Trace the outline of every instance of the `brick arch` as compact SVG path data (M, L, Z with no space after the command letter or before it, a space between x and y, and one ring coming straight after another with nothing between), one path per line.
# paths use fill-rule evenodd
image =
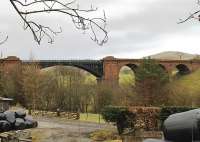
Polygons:
M121 66L120 65L118 72L118 84L120 84L120 78L121 80L120 75L120 74L123 68L125 67L129 68L132 72L131 74L133 78L133 82L131 83L134 83L135 78L134 80L135 76L134 78L137 68L138 68L138 65L134 64L125 64Z
M135 73L137 68L138 68L138 65L137 64L133 64L130 63L126 64L122 65L124 66L120 66L119 72L123 67L127 66L128 67Z
M138 64L130 63L125 63L123 64L118 64L118 75L120 71L123 67L128 67L135 73L137 68L140 66Z
M177 64L176 66L176 70L177 69L179 74L181 75L185 75L190 73L191 71L190 67L188 65L184 64Z
M136 71L137 67L138 68L140 64L128 62L121 62L123 63L119 63L118 66L117 73L119 77L120 70L124 67L128 67L132 70L135 75Z

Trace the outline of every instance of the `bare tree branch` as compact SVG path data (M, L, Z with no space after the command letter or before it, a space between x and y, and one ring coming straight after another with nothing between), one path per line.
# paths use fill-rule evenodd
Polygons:
M191 14L185 19L179 19L181 20L177 23L180 24L192 19L195 19L200 21L200 15L197 14L200 14L200 10L197 11Z
M72 18L72 21L76 28L85 32L85 31L90 30L91 32L90 38L97 43L97 44L102 45L108 41L108 34L106 30L106 26L107 20L104 11L104 14L102 18L87 18L85 15L92 12L97 11L97 8L93 8L92 5L90 9L80 9L78 5L76 7L72 5L76 4L75 3L75 1L71 1L66 3L61 0L10 0L11 3L18 14L22 19L24 23L24 29L27 30L27 29L31 31L33 35L35 41L39 44L40 44L43 38L47 38L49 43L53 43L54 42L54 38L57 34L62 32L61 26L59 30L60 31L55 31L50 27L42 25L32 20L30 20L31 15L33 15L45 13L61 13ZM103 33L103 38L99 37L97 31L100 31L102 36Z
M0 41L0 45L4 44L8 39L8 36L7 36L2 40Z
M188 17L184 19L179 19L178 25L179 24L189 21L188 20L194 19L200 21L200 10L198 10L192 13L190 13ZM197 4L200 5L200 0L197 0Z

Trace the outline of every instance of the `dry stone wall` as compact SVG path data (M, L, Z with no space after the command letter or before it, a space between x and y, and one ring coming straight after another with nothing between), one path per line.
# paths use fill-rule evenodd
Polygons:
M40 116L49 117L63 117L70 120L78 120L80 118L80 114L76 112L58 112L60 113L56 112L44 111L33 111L32 114L32 116L37 117L42 117Z

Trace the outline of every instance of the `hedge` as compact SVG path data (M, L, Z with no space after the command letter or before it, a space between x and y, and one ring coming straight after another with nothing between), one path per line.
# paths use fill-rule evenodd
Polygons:
M106 106L102 111L101 113L103 117L104 120L105 118L105 121L110 122L117 122L117 121L119 117L123 112L127 112L128 110L128 108L126 107L110 106Z
M179 113L191 110L197 108L191 107L178 107L180 106L164 107L159 108L153 107L122 107L112 106L108 106L103 109L102 114L103 118L108 122L115 122L113 123L117 124L118 132L121 134L125 128L130 128L134 130L137 129L138 125L144 124L144 128L143 126L142 128L147 131L152 130L158 130L162 129L163 124L166 119L171 115L177 113Z
M135 127L134 129L135 123L135 118L136 114L129 111L127 107L118 107L112 106L109 106L105 107L102 111L102 115L104 119L108 122L113 122L117 125L118 133L120 134L124 133L125 129L127 129L131 131L134 131Z

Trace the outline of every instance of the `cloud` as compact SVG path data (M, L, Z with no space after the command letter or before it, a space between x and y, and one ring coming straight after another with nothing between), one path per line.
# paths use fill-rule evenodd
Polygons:
M20 18L13 9L8 1L4 2L1 2L0 8L2 9L0 13L1 20L0 25L0 30L7 33L9 36L8 42L0 47L5 56L10 55L15 55L28 60L31 51L37 59L69 59L73 58L78 59L91 59L102 58L105 56L114 56L126 58L136 58L167 50L176 50L190 52L196 52L200 53L197 49L200 26L198 22L189 21L189 22L182 24L177 24L178 18L187 17L188 14L198 8L195 4L196 0L191 1L185 0L150 0L146 1L136 0L79 0L80 4L83 8L89 7L91 3L100 7L97 15L101 15L103 9L105 9L108 20L109 41L105 46L100 47L90 40L89 36L74 28L69 16L68 18L60 14L46 15L37 17L37 20L45 24L51 25L55 29L62 25L63 29L63 33L55 37L55 43L52 45L43 41L39 47L34 41L30 31L24 31L22 27L23 24ZM191 47L186 48L186 44Z

